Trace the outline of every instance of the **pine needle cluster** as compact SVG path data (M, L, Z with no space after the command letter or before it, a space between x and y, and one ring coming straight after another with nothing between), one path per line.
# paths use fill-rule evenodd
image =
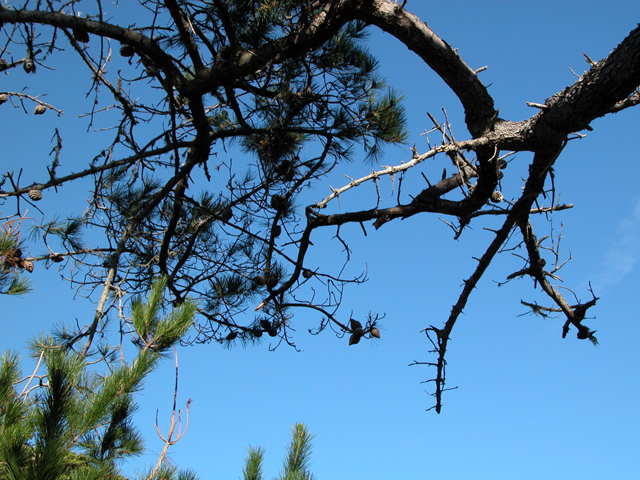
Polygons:
M177 343L192 325L195 312L195 302L187 302L161 317L166 279L160 278L153 283L147 301L139 299L134 302L132 322L141 345L132 362L111 362L107 357L103 358L104 371L78 353L59 344L51 337L42 337L30 343L30 351L37 364L36 370L29 376L22 377L19 356L14 352L5 352L0 359L0 478L11 480L37 480L124 479L121 468L122 463L144 453L144 442L133 422L133 415L137 409L135 394L141 391L148 376L159 364L166 351ZM168 465L163 465L163 479L184 480L195 478L192 473L179 471Z

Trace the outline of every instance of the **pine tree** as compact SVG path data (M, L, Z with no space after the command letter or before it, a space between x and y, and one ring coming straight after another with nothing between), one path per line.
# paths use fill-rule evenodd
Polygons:
M194 302L188 300L165 316L160 316L166 279L159 279L153 283L148 301L136 300L132 314L134 328L141 342L137 356L129 363L118 362L114 355L104 355L105 371L100 373L79 354L55 342L52 337L43 337L31 344L31 352L39 367L29 376L22 378L17 353L7 352L0 358L0 477L9 480L35 479L50 480L100 479L108 478L123 479L119 464L142 454L145 445L131 418L136 410L135 394L142 389L145 379L156 368L166 352L181 339L192 325L196 307ZM164 475L155 477L175 480L194 478L190 472L180 472L174 467L163 464L160 472Z
M8 90L0 93L0 109L34 113L34 120L63 114L69 103L86 102L77 133L65 137L53 126L52 160L45 171L8 170L0 180L0 201L16 201L10 222L24 217L26 205L44 213L34 224L33 246L42 253L28 260L11 253L11 238L1 251L0 292L25 291L14 266L31 271L35 262L58 263L63 275L81 289L93 291L97 305L94 318L65 335L67 349L82 341L81 356L100 353L93 342L107 333L110 322L128 322L120 307L148 291L157 275L167 277L168 304L179 305L191 296L199 300L197 333L188 341L243 345L267 340L294 345L294 312L307 309L320 317L315 333L329 327L352 345L379 335L380 314L357 312L356 328L340 309L350 285L363 283L367 275L347 275L344 265L352 258L340 228L393 228L397 220L427 214L449 218L455 240L488 217L501 222L468 278L449 315L440 326L424 326L436 357L435 393L438 413L445 388L445 356L450 335L475 288L499 253L519 242L526 253L507 280L527 276L553 306L534 305L533 312L554 312L563 317L562 336L576 328L578 339L598 342L585 320L598 297L571 305L551 282L559 270L557 245L543 246L534 233L532 218L572 207L557 203L553 169L569 140L594 120L640 104L640 26L629 33L606 59L596 62L587 57L590 70L542 104L528 102L537 112L526 120L501 119L490 90L451 45L398 2L387 0L238 0L129 2L126 16L104 12L101 1L23 2L0 6L0 68ZM416 147L401 161L383 159L384 146L408 142L402 96L379 77L376 58L366 48L367 29L376 27L401 41L451 89L463 107L468 139L455 135L447 117L438 121L432 114L427 129L443 140L420 153ZM367 203L342 211L339 200L358 186L370 184L377 193L380 178L416 176L424 186L400 191L386 204L379 194ZM382 164L366 175L349 178L320 201L308 193L357 156L359 151L363 162ZM309 250L320 247L311 238L322 230L335 232L331 239L345 252L344 262L311 262ZM84 198L67 201L82 211L56 212L46 205L51 194L91 190L85 209ZM66 94L47 92L54 59L60 59L65 82L75 82ZM505 170L509 154L532 152L525 180ZM92 135L81 161L64 163L67 142ZM86 76L66 74L71 54L86 67ZM426 160L438 163L437 175L419 170ZM506 203L502 189L507 183L519 196ZM537 199L550 197L552 204L544 206ZM78 189L60 189L69 184L82 184ZM28 132L18 142L33 141Z
M308 430L304 424L298 423L292 427L291 442L287 449L287 452L283 464L283 469L278 476L278 480L314 480L315 478L311 472L309 467L312 450L312 441L314 437ZM243 470L243 480L264 480L262 467L265 451L262 447L249 447Z

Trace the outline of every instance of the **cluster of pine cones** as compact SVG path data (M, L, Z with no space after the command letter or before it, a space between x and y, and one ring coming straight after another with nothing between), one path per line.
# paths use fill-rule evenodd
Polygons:
M28 271L30 274L34 268L33 262L26 260L22 258L22 253L21 249L17 248L9 248L4 255L0 255L0 257L4 257L2 267L3 270L7 271L13 268L19 268Z

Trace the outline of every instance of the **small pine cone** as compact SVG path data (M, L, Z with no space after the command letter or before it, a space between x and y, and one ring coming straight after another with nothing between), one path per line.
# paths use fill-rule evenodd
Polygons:
M6 102L8 98L6 94L0 94L0 104L2 104Z
M577 338L582 340L585 339L589 338L590 333L588 329L589 328L581 328L577 333Z
M294 162L291 160L285 160L276 167L275 172L285 180L290 181L294 179L295 173Z
M379 338L380 338L380 334L379 329L374 327L375 328L372 328L370 332L372 337Z
M19 265L21 267L25 270L26 270L30 273L33 272L34 268L34 264L30 261L26 260L22 260Z
M73 35L74 39L78 42L85 43L89 43L89 36L87 32L80 30L73 29Z
M278 283L278 279L275 277L271 276L267 278L266 283L266 284L268 288L272 289L276 287Z
M281 195L273 195L270 202L272 207L276 210L278 211L282 211L286 209L287 205L287 198Z
M8 63L5 59L0 58L0 71L3 71L9 68Z
M35 73L36 69L35 63L29 58L23 63L23 67L24 71L28 74L33 73Z
M22 250L14 248L10 248L5 252L3 266L4 270L21 265L22 259L21 261L22 254Z
M120 48L120 55L123 57L131 57L134 55L135 51L133 47L131 45L123 44Z
M64 261L65 257L61 254L53 254L50 258L52 262L57 263Z
M264 276L260 275L258 276L257 276L253 279L254 283L258 286L263 286L266 284L266 280Z
M305 279L309 279L310 278L314 275L312 271L308 269L303 269L303 270L302 274Z
M29 198L33 201L37 201L41 200L43 196L41 191L36 189L30 189L28 193Z
M272 327L272 326L271 322L267 319L261 319L259 323L260 323L261 327L266 331L269 331Z
M352 331L354 331L357 329L362 329L362 323L354 319L350 319L350 326Z
M273 228L273 237L276 238L280 236L282 232L282 230L281 226L277 225Z
M226 207L221 210L217 210L216 215L224 222L228 222L232 219L233 215L233 211L232 211L231 207Z
M285 160L280 163L275 169L276 173L279 175L285 175L289 170L292 166L291 162L287 160Z
M44 105L40 104L35 107L34 112L35 115L41 115L45 113L47 109L48 108Z
M505 199L504 198L503 194L499 191L494 191L491 196L491 201L494 203L499 203L503 201Z

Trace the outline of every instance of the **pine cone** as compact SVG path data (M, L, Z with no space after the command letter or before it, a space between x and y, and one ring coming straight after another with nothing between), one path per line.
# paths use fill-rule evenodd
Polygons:
M293 161L289 160L285 160L278 165L275 170L276 174L283 178L286 181L293 181L295 174L295 170Z
M272 326L271 322L267 319L261 319L260 322L261 327L266 331L269 331L272 327Z
M33 201L38 201L42 199L43 197L42 193L40 190L36 189L30 189L28 193L29 198Z
M131 45L123 44L120 48L120 55L123 57L131 57L135 54L135 50Z
M354 331L359 328L362 329L362 323L354 319L350 319L350 322L351 330Z
M4 260L2 266L3 270L7 270L13 267L17 267L21 264L22 250L15 248L9 248L4 255Z
M19 264L19 266L30 273L33 272L34 268L34 264L30 261L26 260L22 260Z
M220 218L225 222L229 222L232 218L233 216L233 212L231 208L232 207L225 207L220 214Z
M309 279L309 278L313 277L313 273L311 270L307 269L303 269L303 270L302 274L305 279Z
M494 203L499 203L503 201L505 199L504 198L503 194L499 191L494 191L491 196L491 201Z
M278 211L282 211L286 209L288 203L286 197L285 197L281 195L273 195L270 202L272 207L276 210Z
M577 333L577 338L582 340L583 339L588 339L590 335L588 328L583 328L585 329L580 329Z
M372 337L379 338L380 338L380 334L379 329L374 327L375 328L372 328L370 332Z
M34 112L35 115L41 115L45 113L47 109L47 107L41 104L40 104L35 107Z
M27 74L34 73L35 73L36 69L35 63L29 57L23 64L23 68L24 70Z
M6 102L8 98L6 94L0 94L0 104L2 104Z
M8 63L5 59L0 58L0 71L3 71L9 68Z
M83 43L89 43L89 36L87 32L80 30L73 29L73 36L76 41Z

